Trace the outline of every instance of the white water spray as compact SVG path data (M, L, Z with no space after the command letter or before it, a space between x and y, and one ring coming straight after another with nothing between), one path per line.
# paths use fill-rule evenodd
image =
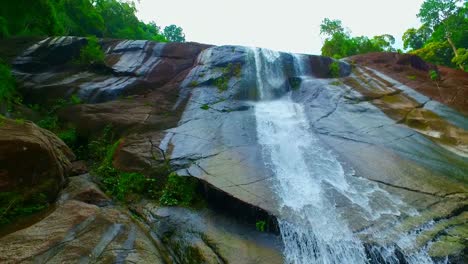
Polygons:
M381 189L376 184L349 175L352 171L347 173L334 154L324 146L310 128L303 106L294 102L288 95L276 100L271 100L271 90L279 88L274 86L280 84L279 78L285 79L278 53L258 49L254 49L256 76L261 101L255 104L258 140L261 145L266 165L275 176L275 190L280 200L282 219L278 220L285 248L284 255L287 263L294 264L374 263L368 257L363 242L353 233L334 200L336 196L344 197L357 208L362 217L368 220L375 220L382 214L390 214L399 215L402 207L402 202ZM395 247L375 248L373 253L378 255L386 263L399 263L399 259L395 254ZM419 252L404 259L410 263L432 263L426 252ZM303 75L304 67L300 58L296 56L294 62L298 76ZM372 204L377 197L386 204L385 208L377 208ZM407 241L412 236L405 236L399 241ZM406 246L401 242L401 249Z

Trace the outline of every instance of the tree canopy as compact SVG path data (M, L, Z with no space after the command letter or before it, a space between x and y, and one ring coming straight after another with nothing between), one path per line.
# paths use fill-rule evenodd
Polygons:
M365 36L352 37L350 32L344 28L341 20L332 20L328 18L325 18L320 26L320 33L326 36L326 39L322 48L322 55L337 58L341 58L364 53L384 51L395 51L392 46L395 42L395 38L391 35L387 34L375 36L371 39Z
M432 63L468 70L468 59L465 52L468 48L468 0L427 0L423 2L417 15L423 24L419 29L409 28L403 36L404 47L412 50L411 52Z
M22 36L27 35L42 36L65 35L85 36L92 35L99 37L134 39L142 39L160 41L185 41L181 28L171 24L169 31L170 35L166 36L155 22L145 23L139 20L136 16L136 8L133 1L111 0L36 0L32 1L26 0L5 0L0 6L0 38L4 38L10 36Z

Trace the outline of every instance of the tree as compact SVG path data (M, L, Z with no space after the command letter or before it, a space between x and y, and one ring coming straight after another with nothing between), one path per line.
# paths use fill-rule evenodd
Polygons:
M406 49L410 48L414 50L422 48L431 36L432 32L428 25L422 25L419 29L411 28L406 31L403 35L402 40L403 40L404 48Z
M445 34L445 37L453 51L456 58L458 55L458 51L452 39L453 32L456 27L457 21L456 17L460 9L460 5L464 0L426 0L422 5L419 12L417 16L421 19L422 22L429 26L433 29L439 26L442 28ZM463 66L458 66L463 70Z
M461 48L457 50L458 52L458 56L454 57L452 60L452 62L466 70L468 70L468 49L462 48Z
M394 43L395 45L395 39L392 35L388 34L383 34L385 35L374 36L372 40L372 44L373 44L375 49L378 50L392 52L396 51L395 50L392 46Z
M376 36L371 39L365 36L352 37L349 32L349 31L344 28L340 20L333 20L325 18L320 26L320 34L327 36L321 50L322 51L322 55L332 57L337 59L354 55L372 52L395 51L395 50L392 46L395 42L395 38L391 35L387 34Z
M183 32L182 28L175 25L169 25L164 28L164 35L168 41L173 42L185 42L185 35Z
M349 33L345 31L345 30L342 25L342 21L340 20L330 20L329 18L325 18L322 22L320 26L320 34L325 35L329 37L331 37L336 34L350 35L349 34Z

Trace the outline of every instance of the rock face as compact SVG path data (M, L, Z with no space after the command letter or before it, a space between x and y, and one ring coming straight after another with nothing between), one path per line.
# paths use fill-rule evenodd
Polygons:
M53 201L66 182L71 162L74 158L74 155L66 145L52 133L46 130L40 128L30 122L18 121L2 118L0 120L0 192L18 192L23 194L26 198L35 194L43 193L48 196L49 201Z
M338 62L339 69L331 58L284 53L236 46L215 47L193 43L179 44L162 44L145 41L102 40L102 45L106 53L106 67L84 68L68 64L86 42L83 38L64 37L46 39L31 47L14 61L15 72L27 101L41 103L75 94L86 103L63 109L59 114L61 119L74 124L81 135L90 135L112 123L122 139L114 160L114 166L127 171L144 171L166 157L180 176L196 177L211 209L193 210L178 208L162 208L148 201L136 206L131 210L142 218L140 227L130 219L126 210L115 206L86 178L74 178L54 212L39 223L0 239L0 249L15 260L49 260L58 262L77 257L87 261L129 260L168 263L279 263L285 261L311 264L318 256L324 262L343 263L341 256L370 259L372 263L429 263L447 258L454 263L466 263L466 210L468 203L468 122L463 87L454 91L449 87L466 85L465 73L439 68L441 79L438 83L428 80L428 71L435 68L416 57L392 54L379 54L350 58L354 63ZM279 236L257 232L252 227L265 221L278 228L284 245L278 245ZM40 242L45 229L54 234L50 242ZM25 235L40 234L37 239L22 245ZM219 212L237 214L234 221L223 216ZM64 223L56 230L50 230L53 222ZM331 251L338 261L326 259Z
M133 222L128 212L117 207L109 206L110 201L85 175L71 178L69 186L65 189L54 211L41 221L27 228L0 238L0 262L5 263L88 263L126 263L130 262L139 263L164 263L153 243L145 234L138 224Z
M420 92L429 97L452 107L466 115L468 114L468 105L466 99L468 96L468 73L442 66L437 66L427 63L420 58L414 55L393 53L371 53L363 55L357 55L349 58L348 61L353 61L358 64L376 69L415 90ZM439 73L440 78L433 80L430 78L429 71L433 70Z
M70 183L61 195L56 209L41 221L24 229L0 238L0 262L5 263L127 263L282 263L282 257L279 250L281 244L276 236L256 231L254 226L247 228L214 214L208 210L197 212L180 208L163 208L150 204L142 204L136 210L141 216L145 223L133 217L127 209L113 205L110 199L92 182L89 174L70 178Z

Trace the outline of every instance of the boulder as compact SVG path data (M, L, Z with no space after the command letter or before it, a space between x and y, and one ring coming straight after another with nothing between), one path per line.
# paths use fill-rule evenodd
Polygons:
M26 198L35 194L41 193L46 195L49 201L54 200L66 182L71 163L75 158L71 150L59 139L52 133L39 127L32 123L27 121L6 119L4 117L0 122L0 192L19 192Z
M108 206L108 203L101 203L105 200L109 201L89 179L86 175L71 178L70 184L64 191L59 203L54 211L39 222L31 226L0 238L0 262L5 263L134 263L165 263L154 244L137 223L133 221L128 211L118 207Z

